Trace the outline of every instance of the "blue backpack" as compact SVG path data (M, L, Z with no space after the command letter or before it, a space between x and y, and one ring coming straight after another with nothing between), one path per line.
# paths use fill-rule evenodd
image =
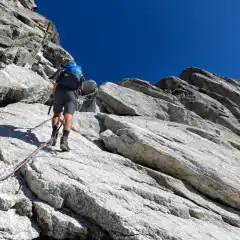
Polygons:
M79 66L74 62L69 62L63 66L63 69L60 74L57 81L60 86L61 87L65 89L74 90L79 90L81 87L84 80L82 68Z

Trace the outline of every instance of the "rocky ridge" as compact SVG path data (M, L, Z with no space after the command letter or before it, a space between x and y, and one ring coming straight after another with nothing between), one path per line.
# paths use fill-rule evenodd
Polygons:
M191 67L184 70L179 77L173 76L165 78L153 85L145 80L125 78L118 84L108 82L101 85L94 97L92 105L75 114L70 140L71 152L62 154L57 147L48 147L39 152L35 158L13 176L0 183L0 239L24 240L37 239L70 239L165 240L240 240L240 171L239 104L240 88L237 80L222 77L198 68ZM10 166L23 159L49 138L51 131L51 124L47 115L48 106L44 105L48 99L52 84L48 78L64 59L72 56L59 46L59 37L53 24L35 12L36 6L33 0L5 1L0 2L0 50L2 54L0 58L0 155L0 168L3 172ZM28 43L21 41L25 37L32 39ZM43 39L46 34L48 39Z

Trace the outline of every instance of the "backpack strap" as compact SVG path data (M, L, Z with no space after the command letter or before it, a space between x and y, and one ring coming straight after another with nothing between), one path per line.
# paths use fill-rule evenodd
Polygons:
M67 71L63 68L62 67L58 73L57 77L56 78L56 83L59 83L61 75L65 73Z
M79 88L77 89L77 93L78 97L77 95L78 98L81 94L83 82L85 81L85 79L83 75L81 77L81 82Z
M54 79L52 80L56 79L57 80L58 79L61 72L62 72L63 68L59 67L61 68L58 68L56 72L52 73L54 74L50 76L49 79Z

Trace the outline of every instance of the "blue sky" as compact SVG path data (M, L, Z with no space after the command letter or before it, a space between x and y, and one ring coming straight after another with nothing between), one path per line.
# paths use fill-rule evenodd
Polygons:
M135 77L157 83L162 77L173 75L178 76L183 69L189 66L196 66L231 78L240 78L240 1L236 0L201 0L197 1L189 0L72 0L66 1L52 0L48 1L36 0L38 7L37 11L54 22L60 35L61 45L74 56L77 62L85 68L89 79L94 79L99 83L103 81L109 81L116 82L126 77Z

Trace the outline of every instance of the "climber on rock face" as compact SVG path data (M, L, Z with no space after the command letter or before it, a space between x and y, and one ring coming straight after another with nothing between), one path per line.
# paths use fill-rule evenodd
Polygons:
M58 133L57 131L61 114L63 110L64 119L64 123L63 134L60 141L60 148L64 151L70 151L68 144L68 137L72 127L72 120L74 113L77 109L78 99L81 91L82 83L84 82L84 78L82 68L75 63L73 59L72 59L63 64L62 64L60 68L49 78L56 79L53 89L53 107L54 115L52 119L52 137L55 137L52 145L55 146L57 142Z

